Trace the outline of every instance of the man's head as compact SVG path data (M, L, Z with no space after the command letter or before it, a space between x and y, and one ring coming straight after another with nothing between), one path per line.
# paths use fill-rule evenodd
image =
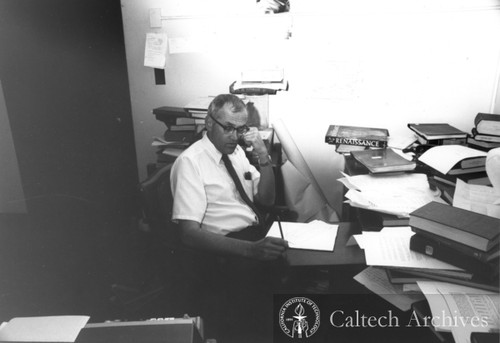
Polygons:
M249 129L246 126L248 118L248 113L245 105L241 99L234 95L230 94L221 94L214 98L209 106L206 121L207 135L210 140L219 151L224 154L231 154L235 149L241 135Z

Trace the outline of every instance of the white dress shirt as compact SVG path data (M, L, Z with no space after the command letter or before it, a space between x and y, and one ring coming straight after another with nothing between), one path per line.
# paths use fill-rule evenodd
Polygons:
M205 135L202 139L196 142L183 152L176 160L172 168L171 177L171 186L174 200L172 220L190 220L200 223L202 228L215 233L224 235L241 230L256 223L257 219L255 213L241 198L235 185L222 160L222 154ZM260 174L249 162L242 148L238 145L235 150L229 157L236 171L247 194L251 200L257 192Z

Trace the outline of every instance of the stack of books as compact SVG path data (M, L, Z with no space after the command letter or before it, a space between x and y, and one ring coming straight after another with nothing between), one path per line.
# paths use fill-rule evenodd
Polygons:
M334 125L330 125L325 136L325 142L336 146L336 152L348 155L353 151L357 151L369 149L375 149L386 148L388 143L389 133L387 129L383 128L361 127L356 126Z
M498 291L499 255L500 219L484 215L436 202L430 202L410 214L409 224L415 233L410 240L410 250L432 257L460 268L471 275L470 279L462 277L437 275L430 273L418 274L429 279L456 283L491 290Z
M431 148L419 157L419 162L424 163L421 166L427 174L432 176L435 180L452 186L456 186L456 180L460 179L466 183L480 185L490 185L491 183L486 172L486 152L468 147L459 145L448 145L444 146L436 146ZM444 165L450 163L450 168L445 168Z
M413 123L409 123L407 127L416 134L418 142L421 144L430 145L466 145L467 133L456 128L446 123L425 123L419 124Z
M500 147L500 114L478 113L475 118L474 123L474 127L472 130L472 134L467 137L467 144L471 147L482 150L487 151L494 148Z
M156 118L164 123L167 127L163 137L154 137L152 145L157 147L157 163L161 164L172 163L181 152L201 137L201 133L205 126L205 119L195 118L191 117L190 113L181 108L166 106L156 108L152 111Z

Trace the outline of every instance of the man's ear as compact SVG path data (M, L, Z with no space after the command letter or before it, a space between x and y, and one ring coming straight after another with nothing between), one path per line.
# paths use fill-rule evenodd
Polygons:
M214 122L210 116L207 116L205 120L205 127L207 131L207 132L211 132L214 124Z

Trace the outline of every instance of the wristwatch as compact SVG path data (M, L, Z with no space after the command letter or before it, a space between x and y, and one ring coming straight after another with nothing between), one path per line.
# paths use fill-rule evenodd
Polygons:
M271 165L272 162L271 157L272 156L268 155L265 162L262 162L260 156L258 162L259 162L259 166L261 167L265 167Z

